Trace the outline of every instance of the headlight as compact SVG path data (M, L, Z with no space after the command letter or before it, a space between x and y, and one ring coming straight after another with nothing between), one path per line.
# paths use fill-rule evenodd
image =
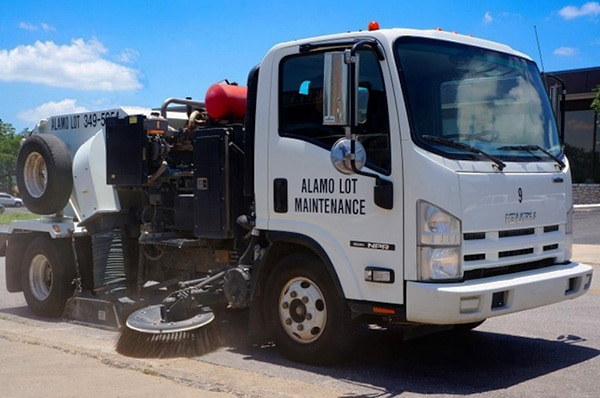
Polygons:
M460 279L463 275L461 260L461 250L462 236L460 220L444 210L427 202L418 201L418 210L419 280L431 280Z
M445 211L435 206L423 201L419 201L418 207L419 207L420 236L419 243L423 245L460 245L461 241L461 229L459 220Z
M460 259L461 252L460 247L434 248L428 247L420 247L421 275L420 274L422 280L460 279L462 276L462 269Z

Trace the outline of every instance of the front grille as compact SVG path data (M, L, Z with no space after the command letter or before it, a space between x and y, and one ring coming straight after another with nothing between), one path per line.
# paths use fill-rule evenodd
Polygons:
M514 273L537 269L555 265L555 258L549 258L543 260L513 265L494 268L485 268L467 271L465 272L462 280L471 280Z
M534 252L534 248L525 248L527 249L512 250L499 252L498 255L499 258L511 257L524 255L531 254Z
M523 271L543 267L554 264L563 253L564 248L561 244L565 237L564 225L551 224L542 226L519 228L497 231L471 231L463 234L463 266L465 279L472 279Z
M463 235L463 239L466 240L474 240L485 239L486 235L485 232L479 232L477 233L466 233Z
M478 254L466 255L463 257L465 262L470 261L474 261L485 260L485 255L484 253L480 253Z
M513 237L519 236L532 235L536 232L534 228L527 228L525 229L517 229L513 230L501 231L499 232L499 236L500 238Z

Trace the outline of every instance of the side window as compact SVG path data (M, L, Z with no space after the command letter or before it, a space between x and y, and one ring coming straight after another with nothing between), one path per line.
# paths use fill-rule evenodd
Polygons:
M280 66L279 97L279 135L304 140L329 150L338 139L344 136L343 127L323 125L323 74L324 60L323 53L312 53L291 56L284 59ZM391 174L391 160L389 118L385 89L379 63L374 53L369 50L359 51L360 56L359 97L369 98L365 115L359 115L360 123L357 139L364 145L367 156L367 166L385 174Z

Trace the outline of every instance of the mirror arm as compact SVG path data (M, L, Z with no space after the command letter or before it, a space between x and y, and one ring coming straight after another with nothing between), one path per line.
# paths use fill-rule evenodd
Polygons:
M346 132L346 138L350 138L350 163L352 171L356 174L373 178L377 181L374 187L374 201L377 206L387 209L393 209L393 186L392 182L383 179L378 175L374 173L365 172L356 168L355 155L356 140L355 131L358 127L357 118L357 87L358 83L356 66L356 54L359 49L367 46L373 48L378 49L376 40L361 40L354 44L351 49L345 51L345 61L349 66L348 83L350 98L349 104L350 110L350 125Z
M377 54L379 59L383 59L383 54L381 53L376 40L358 40L351 48L344 51L345 57L345 63L349 65L348 83L350 98L349 104L350 110L350 126L353 134L358 125L357 118L357 92L358 88L357 69L357 60L356 55L359 49L366 47L372 48Z
M356 139L353 137L350 141L351 150L349 155L351 168L354 173L360 175L374 178L376 182L373 191L374 199L374 203L378 206L385 209L390 210L393 208L393 183L380 177L378 174L366 172L357 168L356 163L355 149Z

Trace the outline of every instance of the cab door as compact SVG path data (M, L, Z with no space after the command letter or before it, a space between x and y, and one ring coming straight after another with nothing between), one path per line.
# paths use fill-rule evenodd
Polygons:
M397 117L390 104L394 104L390 74L386 61L381 61L371 49L359 50L359 90L362 103L357 139L364 147L367 159L364 170L393 184L393 204L391 210L375 205L374 196L375 179L371 176L341 173L333 165L330 157L332 145L345 136L343 127L323 125L324 51L299 53L296 46L283 49L274 56L271 84L271 102L265 158L259 162L265 163L267 198L266 216L269 231L279 231L293 237L294 242L305 240L325 254L342 288L345 298L350 299L402 304L403 300L402 171L400 140Z

